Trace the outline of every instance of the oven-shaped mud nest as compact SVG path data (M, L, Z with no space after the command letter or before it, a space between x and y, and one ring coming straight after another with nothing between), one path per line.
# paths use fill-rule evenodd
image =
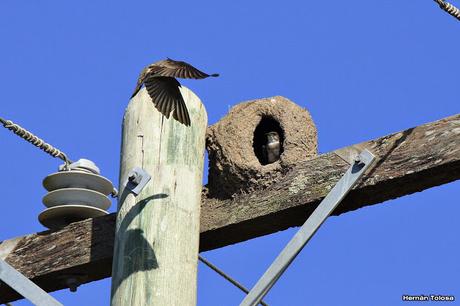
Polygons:
M219 198L229 198L239 193L247 193L257 189L267 187L297 162L317 156L317 132L316 127L308 111L284 97L277 96L269 98L255 100L241 103L233 107L227 115L218 122L208 128L206 140L206 144L209 156L208 196Z

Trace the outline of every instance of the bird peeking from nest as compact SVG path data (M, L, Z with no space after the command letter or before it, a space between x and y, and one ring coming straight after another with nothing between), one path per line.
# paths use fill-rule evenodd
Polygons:
M155 106L159 112L169 119L171 112L174 119L187 126L191 126L190 117L185 102L179 89L182 85L175 78L202 79L209 77L216 77L220 74L208 74L201 71L186 62L181 61L177 61L167 58L167 59L156 62L144 68L139 76L136 87L131 98L135 96L144 84Z
M280 138L279 134L275 131L272 131L265 134L266 140L266 144L262 145L262 149L265 163L268 164L272 163L276 161L280 158L281 148Z

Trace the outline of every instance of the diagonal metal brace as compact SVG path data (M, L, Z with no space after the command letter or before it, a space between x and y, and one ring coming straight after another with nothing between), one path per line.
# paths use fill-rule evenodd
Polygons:
M369 167L375 159L375 156L367 150L363 150L354 160L354 162L342 177L318 206L286 246L248 294L241 303L240 306L256 306L273 286L311 238L327 218L345 197Z
M0 259L0 280L5 283L28 300L35 305L40 306L64 306L56 300L50 295L22 274L7 263L4 260Z

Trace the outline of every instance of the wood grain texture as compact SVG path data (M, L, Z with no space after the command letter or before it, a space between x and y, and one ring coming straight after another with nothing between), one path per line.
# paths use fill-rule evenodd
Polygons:
M192 126L185 126L172 118L168 119L159 113L153 106L151 99L144 88L130 102L125 112L123 127L120 179L117 223L115 230L114 258L112 270L112 287L111 306L138 305L196 305L197 293L197 266L199 245L200 203L202 184L207 116L204 106L196 95L185 87L180 87L181 92L190 114ZM127 179L130 171L136 167L141 167L153 177L137 197L123 185Z
M200 250L210 250L302 224L317 205L348 168L347 160L356 152L363 148L369 148L378 158L376 164L355 187L334 213L336 215L443 184L460 179L460 114L453 116L387 136L319 156L311 160L301 161L286 174L280 181L264 190L227 200L215 200L202 195L201 210ZM83 283L111 276L110 264L112 260L115 214L87 220L72 224L61 230L30 235L0 244L0 256L49 292L66 287L61 276L72 272L87 274ZM5 286L0 286L0 303L17 299L17 295Z

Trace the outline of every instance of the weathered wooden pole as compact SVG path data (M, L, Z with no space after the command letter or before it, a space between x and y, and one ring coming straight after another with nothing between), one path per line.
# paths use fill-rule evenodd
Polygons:
M116 228L112 280L111 306L140 305L176 305L181 306L196 305L197 259L199 248L199 222L205 142L205 133L207 125L207 115L204 107L198 97L187 88L182 87L181 92L187 105L192 124L188 127L171 118L167 119L156 110L145 89L141 90L130 102L126 110L123 123L120 178L120 192ZM130 192L124 185L129 172L136 167L140 167L151 175L151 180L137 196Z

